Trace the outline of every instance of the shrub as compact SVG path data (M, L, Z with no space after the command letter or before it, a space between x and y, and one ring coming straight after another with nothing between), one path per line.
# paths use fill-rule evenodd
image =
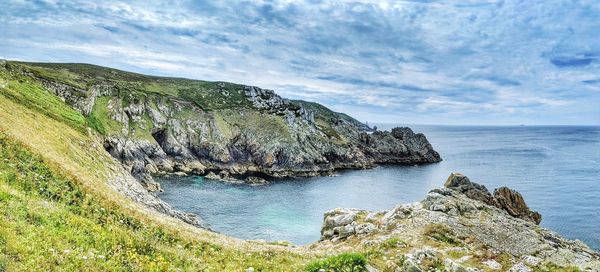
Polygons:
M317 272L322 269L329 272L358 272L367 271L366 266L367 263L366 258L363 254L357 253L345 253L338 255L329 257L325 259L314 261L308 264L305 271L312 272Z
M392 237L384 241L381 245L382 248L386 249L390 249L406 246L407 244L406 242L396 237Z

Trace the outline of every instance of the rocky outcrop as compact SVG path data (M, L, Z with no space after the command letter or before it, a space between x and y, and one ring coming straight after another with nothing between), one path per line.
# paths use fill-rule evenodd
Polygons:
M494 190L494 199L496 200L497 206L508 212L512 216L532 221L539 225L542 219L542 217L540 213L532 211L529 208L526 204L521 194L509 188L505 187L502 187Z
M520 193L506 187L502 187L494 190L494 195L492 196L485 186L471 182L469 178L459 173L452 173L449 177L444 185L447 188L458 191L468 197L475 200L481 201L489 205L495 206L507 212L512 216L531 221L539 225L542 219L541 214L530 210Z
M180 95L165 95L161 91L147 92L138 91L147 83L118 80L90 78L83 84L75 85L27 72L45 87L85 115L100 123L105 140L104 146L108 152L116 158L144 185L150 190L160 190L151 176L179 172L200 175L214 173L223 176L222 180L247 181L254 184L261 184L271 179L294 176L313 176L331 173L337 169L357 169L373 167L379 163L417 164L437 162L442 159L429 143L423 134L415 133L409 128L396 128L389 132L378 131L371 133L359 122L346 115L337 114L321 106L319 115L303 106L304 104L283 99L272 91L256 87L222 83L215 83L214 89L189 90L189 85L198 84L191 81L185 81L180 89L186 91ZM226 106L206 107L213 104ZM111 72L115 77L119 72ZM152 82L160 81L155 77Z
M292 104L289 100L281 98L280 96L276 95L274 91L251 86L246 86L243 88L248 99L252 103L254 107L260 110L265 110L271 113L284 116L288 124L293 125L296 117L298 117L306 121L312 125L315 121L313 112L304 108L304 107Z
M355 209L336 209L325 213L321 234L321 241L314 246L327 250L345 249L349 247L355 248L360 245L373 249L379 249L387 271L487 271L491 270L506 271L553 271L559 268L575 267L585 271L600 271L600 255L579 241L568 240L549 230L537 226L520 194L507 188L499 188L493 196L483 186L469 181L467 177L459 174L452 174L446 183L446 187L430 191L423 201L406 204L400 204L388 211L373 212Z
M108 177L108 185L116 191L133 200L170 216L177 218L189 224L199 227L209 229L207 225L198 218L195 214L178 211L155 195L148 192L148 187L143 187L138 180L132 177L133 176L120 166L113 166L111 169L111 176ZM155 189L160 191L160 187ZM150 185L152 186L160 186L158 185Z

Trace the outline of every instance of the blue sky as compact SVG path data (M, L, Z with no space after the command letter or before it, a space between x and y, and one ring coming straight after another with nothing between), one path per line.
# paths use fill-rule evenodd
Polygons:
M284 97L317 101L339 111L346 112L363 121L426 124L600 124L600 1L330 1L124 1L17 1L3 1L0 13L0 58L31 61L84 62L151 74L235 82L273 89Z

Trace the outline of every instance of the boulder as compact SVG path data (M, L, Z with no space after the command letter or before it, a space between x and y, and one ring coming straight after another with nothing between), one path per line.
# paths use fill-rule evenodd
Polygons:
M485 186L470 181L469 178L459 173L452 173L448 178L444 185L446 187L460 192L464 194L468 197L472 199L478 200L490 205L495 205L494 199L493 197Z
M506 187L502 187L494 190L494 194L492 195L485 186L470 181L469 178L459 173L452 173L448 178L444 185L445 187L463 194L469 198L480 201L484 203L504 210L512 216L533 222L539 225L542 218L538 212L531 211L525 202L521 194L516 191Z
M494 197L496 201L497 206L508 212L510 215L527 220L532 221L539 225L542 219L541 214L537 212L531 211L525 202L521 194L516 191L506 187L500 187L494 191Z

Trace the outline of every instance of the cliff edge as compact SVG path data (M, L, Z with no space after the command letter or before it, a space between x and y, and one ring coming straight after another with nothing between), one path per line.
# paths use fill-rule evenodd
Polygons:
M160 190L160 186L153 181L152 176L171 173L205 175L212 178L262 184L271 179L294 176L312 176L326 174L338 169L368 168L380 163L415 164L438 162L442 159L423 134L415 133L409 128L396 128L391 131L372 131L365 125L345 114L334 112L316 103L284 99L272 91L256 87L223 82L215 82L148 76L85 64L26 63L9 61L3 65L10 73L36 82L84 115L88 125L104 138L104 148L121 163L151 191Z

